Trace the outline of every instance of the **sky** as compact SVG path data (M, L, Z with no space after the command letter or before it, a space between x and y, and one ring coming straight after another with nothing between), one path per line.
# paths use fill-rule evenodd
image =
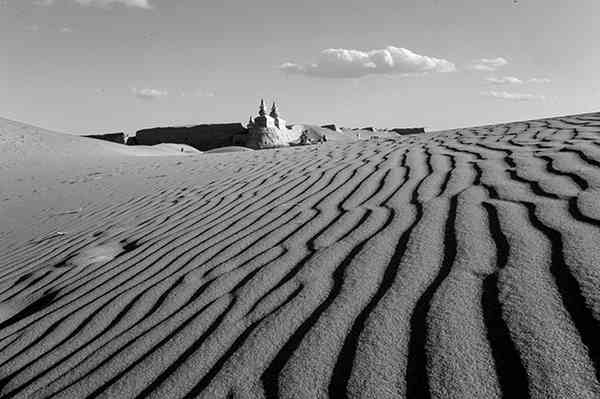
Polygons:
M598 49L600 0L583 0L261 0L0 0L0 116L62 132L77 134L117 132L131 133L146 127L217 122L243 122L256 113L260 99L277 100L282 117L293 123L336 124L349 127L374 126L384 128L423 126L433 130L596 111L600 111L600 53Z

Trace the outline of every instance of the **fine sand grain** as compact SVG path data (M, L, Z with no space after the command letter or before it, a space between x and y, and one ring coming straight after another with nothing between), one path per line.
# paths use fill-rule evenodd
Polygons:
M56 133L0 119L0 397L7 398L457 398L600 398L600 113L573 116L448 131L260 151L243 151L236 147L204 154L174 145L135 148Z

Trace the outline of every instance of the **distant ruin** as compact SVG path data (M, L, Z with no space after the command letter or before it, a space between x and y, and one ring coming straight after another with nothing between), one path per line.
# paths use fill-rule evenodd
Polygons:
M96 139L112 142L122 144L126 144L126 137L125 133L121 132L117 133L99 134L86 135L83 135L83 137L91 138Z
M425 128L419 127L421 128L398 128L390 129L390 131L392 131L401 135L425 133Z
M206 151L227 146L234 144L234 137L246 134L247 130L241 123L224 123L222 124L206 124L190 126L176 127L163 127L144 129L136 132L135 140L135 144L140 145L154 145L164 143L186 144L202 151Z
M250 118L246 126L239 123L206 124L176 127L161 127L139 130L134 137L127 138L126 145L154 145L167 143L188 145L202 151L207 151L230 146L242 146L254 149L263 149L299 145L305 145L322 143L328 141L351 141L382 137L392 138L396 135L423 133L425 128L412 128L378 129L372 126L361 129L347 129L331 124L321 126L302 124L288 125L287 121L281 117L277 104L273 102L269 113L267 114L264 100L261 100L258 111L258 115ZM124 143L126 136L122 135L116 142Z
M264 100L261 100L259 108L258 116L254 118L250 117L245 137L237 137L240 143L250 148L257 149L272 148L290 145L291 143L300 141L303 131L299 128L289 128L285 120L280 117L278 108L274 101L269 115L266 114Z

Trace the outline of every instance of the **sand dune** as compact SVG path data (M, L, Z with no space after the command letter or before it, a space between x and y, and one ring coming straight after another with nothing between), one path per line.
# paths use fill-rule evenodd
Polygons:
M33 129L21 139L21 124L3 124L1 154L18 154L1 160L2 186L0 252L0 385L3 398L323 398L600 398L600 113L565 117L355 142L270 150L173 157L135 157L115 150L111 143L94 143L94 152L84 142ZM66 139L74 154L87 150L86 156L61 156ZM43 161L47 151L54 153L63 161Z

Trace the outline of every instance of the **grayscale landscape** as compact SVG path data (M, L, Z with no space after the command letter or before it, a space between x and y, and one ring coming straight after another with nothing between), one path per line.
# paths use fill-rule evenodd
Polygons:
M569 47L560 66L547 56L561 37L582 38L582 27L599 32L597 2L565 5L554 1L468 1L454 8L437 1L381 1L380 8L349 0L349 9L309 0L305 3L258 0L250 9L247 3L138 0L12 1L0 1L0 24L10 35L0 39L4 76L0 77L0 130L0 398L233 398L237 399L338 398L600 398L600 87L594 79L600 60L595 54L566 59L566 55L593 51L591 44ZM396 32L431 56L402 47L379 45L390 34L386 14L402 17ZM528 39L539 27L534 22L561 17L570 23L556 29L554 41ZM367 50L338 47L348 33ZM241 41L259 38L251 52L242 51ZM236 22L238 27L221 38L224 21ZM175 57L168 62L150 63L157 54ZM305 28L264 32L264 26ZM503 53L481 50L493 41ZM199 34L194 40L178 35L188 31ZM38 27L19 32L25 22ZM327 17L328 29L314 19ZM311 59L315 46L326 49ZM479 11L490 23L482 28ZM95 62L110 54L110 63ZM240 59L226 49L240 50Z

